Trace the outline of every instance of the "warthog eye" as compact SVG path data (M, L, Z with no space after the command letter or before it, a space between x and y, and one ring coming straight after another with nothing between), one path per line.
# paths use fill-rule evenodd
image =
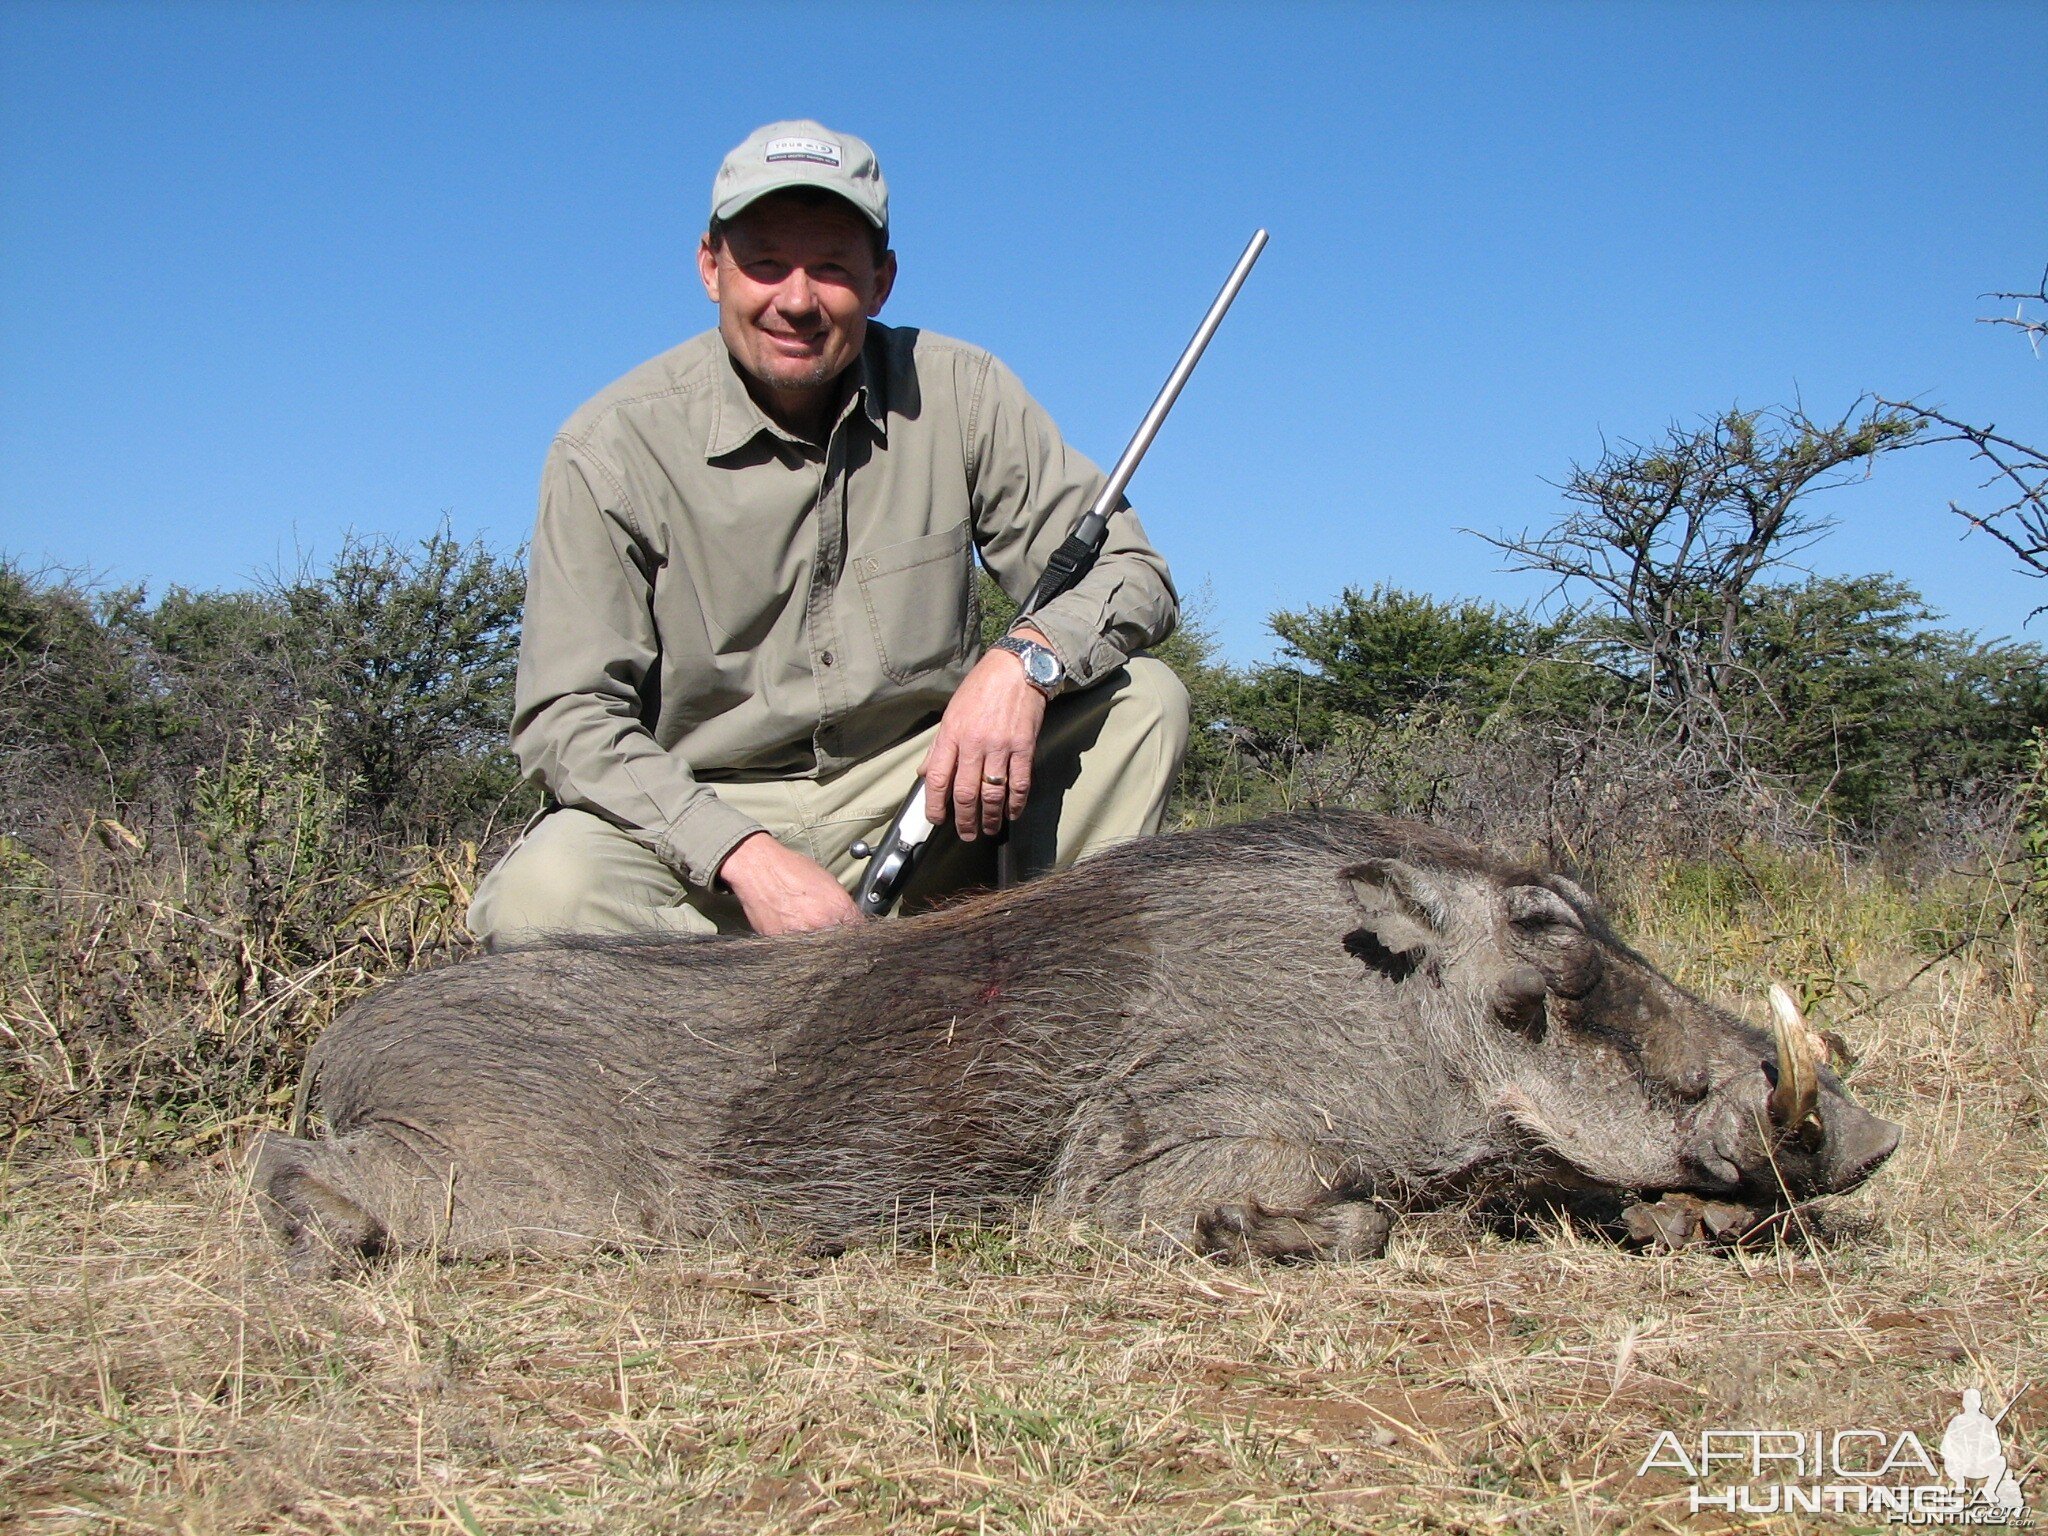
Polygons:
M1597 940L1587 931L1581 915L1561 896L1543 886L1527 885L1510 888L1504 895L1504 909L1514 932L1513 951L1541 969L1551 990L1566 998L1581 999L1599 982L1605 965Z
M1533 933L1556 931L1585 935L1585 925L1578 913L1564 898L1546 887L1537 885L1514 886L1505 892L1503 900L1507 916L1517 928Z

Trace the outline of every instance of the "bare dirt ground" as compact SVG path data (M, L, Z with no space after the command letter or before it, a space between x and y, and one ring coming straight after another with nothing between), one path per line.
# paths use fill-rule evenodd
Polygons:
M1873 949L1836 958L1875 1006L1841 1011L1858 1093L1908 1130L1900 1153L1865 1191L1820 1205L1774 1243L1751 1252L1641 1255L1559 1228L1510 1239L1457 1214L1405 1220L1385 1261L1335 1269L1153 1263L1076 1231L995 1227L812 1262L787 1253L601 1257L570 1265L402 1263L353 1282L296 1282L257 1223L231 1157L127 1175L88 1155L0 1169L0 1527L10 1531L1376 1532L1873 1529L1875 1519L1691 1514L1683 1477L1634 1474L1661 1429L1695 1445L1703 1427L1914 1430L1932 1449L1967 1386L1995 1410L2033 1383L2001 1428L2037 1525L2048 1520L2048 1038L2023 954L1956 957L1919 972L1926 956ZM1710 991L1755 979L1742 947L1672 935L1648 947Z

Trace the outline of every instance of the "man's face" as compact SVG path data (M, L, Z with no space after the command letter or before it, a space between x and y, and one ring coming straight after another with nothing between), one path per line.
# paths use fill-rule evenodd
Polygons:
M879 313L894 281L894 253L875 260L870 226L853 209L835 204L811 205L771 193L725 225L723 242L714 251L707 236L699 251L700 274L708 296L718 305L721 338L744 370L789 409L803 410L821 401L828 386L857 358L863 344L867 319Z

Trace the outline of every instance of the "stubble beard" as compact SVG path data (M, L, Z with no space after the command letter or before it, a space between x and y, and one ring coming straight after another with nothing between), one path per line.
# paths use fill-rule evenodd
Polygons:
M787 374L763 381L770 389L777 391L810 391L831 382L841 370L833 368L829 361L821 359L807 365L802 372L794 375Z
M821 358L805 364L797 371L783 370L767 378L751 368L747 370L769 397L778 401L781 409L801 414L829 406L829 402L836 398L837 384L851 364L835 368L828 359Z

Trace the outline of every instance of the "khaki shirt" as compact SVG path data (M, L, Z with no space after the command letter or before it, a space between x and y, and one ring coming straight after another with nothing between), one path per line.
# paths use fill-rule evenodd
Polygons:
M1011 372L982 350L922 331L871 324L849 395L824 447L782 430L754 404L716 331L696 337L634 370L579 409L555 439L543 473L518 669L512 743L522 769L559 800L615 822L698 885L708 885L729 850L760 827L706 787L720 780L826 778L935 720L980 655L974 553L1020 602L1102 486L1102 472L1071 449ZM1178 607L1166 566L1127 509L1112 517L1102 558L1080 584L1032 617L1068 668L1071 687L1088 687L1170 632Z

